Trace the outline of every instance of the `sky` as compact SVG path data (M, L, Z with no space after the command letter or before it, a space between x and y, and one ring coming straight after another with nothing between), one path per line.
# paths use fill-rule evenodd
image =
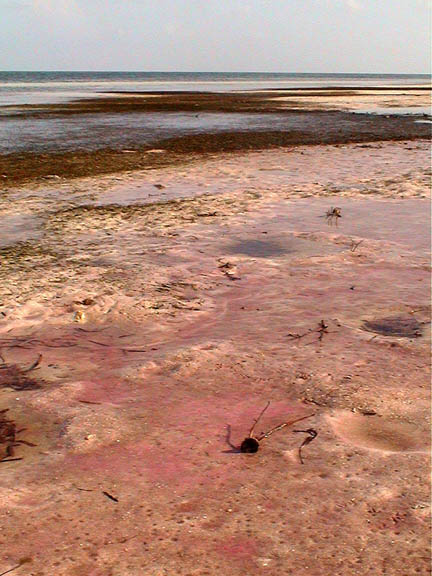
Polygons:
M181 71L233 71L343 73L430 73L431 0L0 0L0 70Z

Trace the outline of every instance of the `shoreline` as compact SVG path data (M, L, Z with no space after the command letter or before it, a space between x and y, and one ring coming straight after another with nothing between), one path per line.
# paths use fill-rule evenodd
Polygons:
M31 122L56 121L53 130L58 131L63 118L67 135L67 122L72 122L70 130L76 130L74 122L81 122L84 134L87 120L94 119L99 138L88 142L88 148L82 143L70 144L70 149L57 149L40 149L0 153L0 189L7 189L27 182L55 178L65 179L182 164L214 154L310 145L430 139L430 124L415 121L420 116L357 114L364 106L415 107L426 102L422 90L402 88L382 91L368 88L361 90L341 87L337 89L267 91L250 93L210 93L174 92L135 94L79 100L66 103L15 107L15 113L0 117L0 128L10 122ZM144 120L154 114L166 114L168 119L171 112L183 115L181 133L175 133L175 118L171 138L169 122L164 127L164 137L154 133L140 132L140 117ZM216 132L206 125L206 114L222 114L221 118L229 118L230 113L237 115L231 127L222 128ZM262 124L259 129L242 125L242 114L250 118L256 115ZM124 128L117 122L112 136L110 118L120 117L123 113L128 119ZM213 126L220 121L213 117ZM353 111L342 109L347 106L351 107ZM107 123L97 123L98 118ZM38 124L38 130L42 130L43 125ZM55 139L49 146L55 146ZM153 122L157 126L157 117Z

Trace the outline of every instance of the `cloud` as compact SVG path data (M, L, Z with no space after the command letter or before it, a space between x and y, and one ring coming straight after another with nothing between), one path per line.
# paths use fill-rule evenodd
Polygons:
M180 21L178 20L170 20L172 21L166 23L165 26L165 30L168 35L176 35L182 29L182 25Z
M344 0L349 9L356 11L361 10L363 7L363 5L360 0Z
M19 0L6 0L2 6L3 7L9 9L22 9L31 8L32 6L31 2L27 1Z
M57 14L70 14L78 11L79 7L77 1L78 0L33 0L33 8L36 12L40 13Z

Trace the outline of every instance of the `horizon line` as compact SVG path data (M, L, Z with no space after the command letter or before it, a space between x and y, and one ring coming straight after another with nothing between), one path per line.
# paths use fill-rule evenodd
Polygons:
M130 73L153 74L265 74L269 75L273 74L282 75L358 75L381 76L432 76L432 72L301 72L263 71L212 71L200 70L198 71L184 70L94 70L76 69L62 70L58 69L48 70L38 70L34 69L28 70L9 70L1 69L0 73L97 73L122 73L126 74Z

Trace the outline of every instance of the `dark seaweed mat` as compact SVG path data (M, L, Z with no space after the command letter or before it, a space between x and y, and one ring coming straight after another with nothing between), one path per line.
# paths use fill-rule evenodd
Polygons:
M420 323L413 317L388 317L364 322L362 326L364 330L385 336L413 338L422 336L422 328Z

